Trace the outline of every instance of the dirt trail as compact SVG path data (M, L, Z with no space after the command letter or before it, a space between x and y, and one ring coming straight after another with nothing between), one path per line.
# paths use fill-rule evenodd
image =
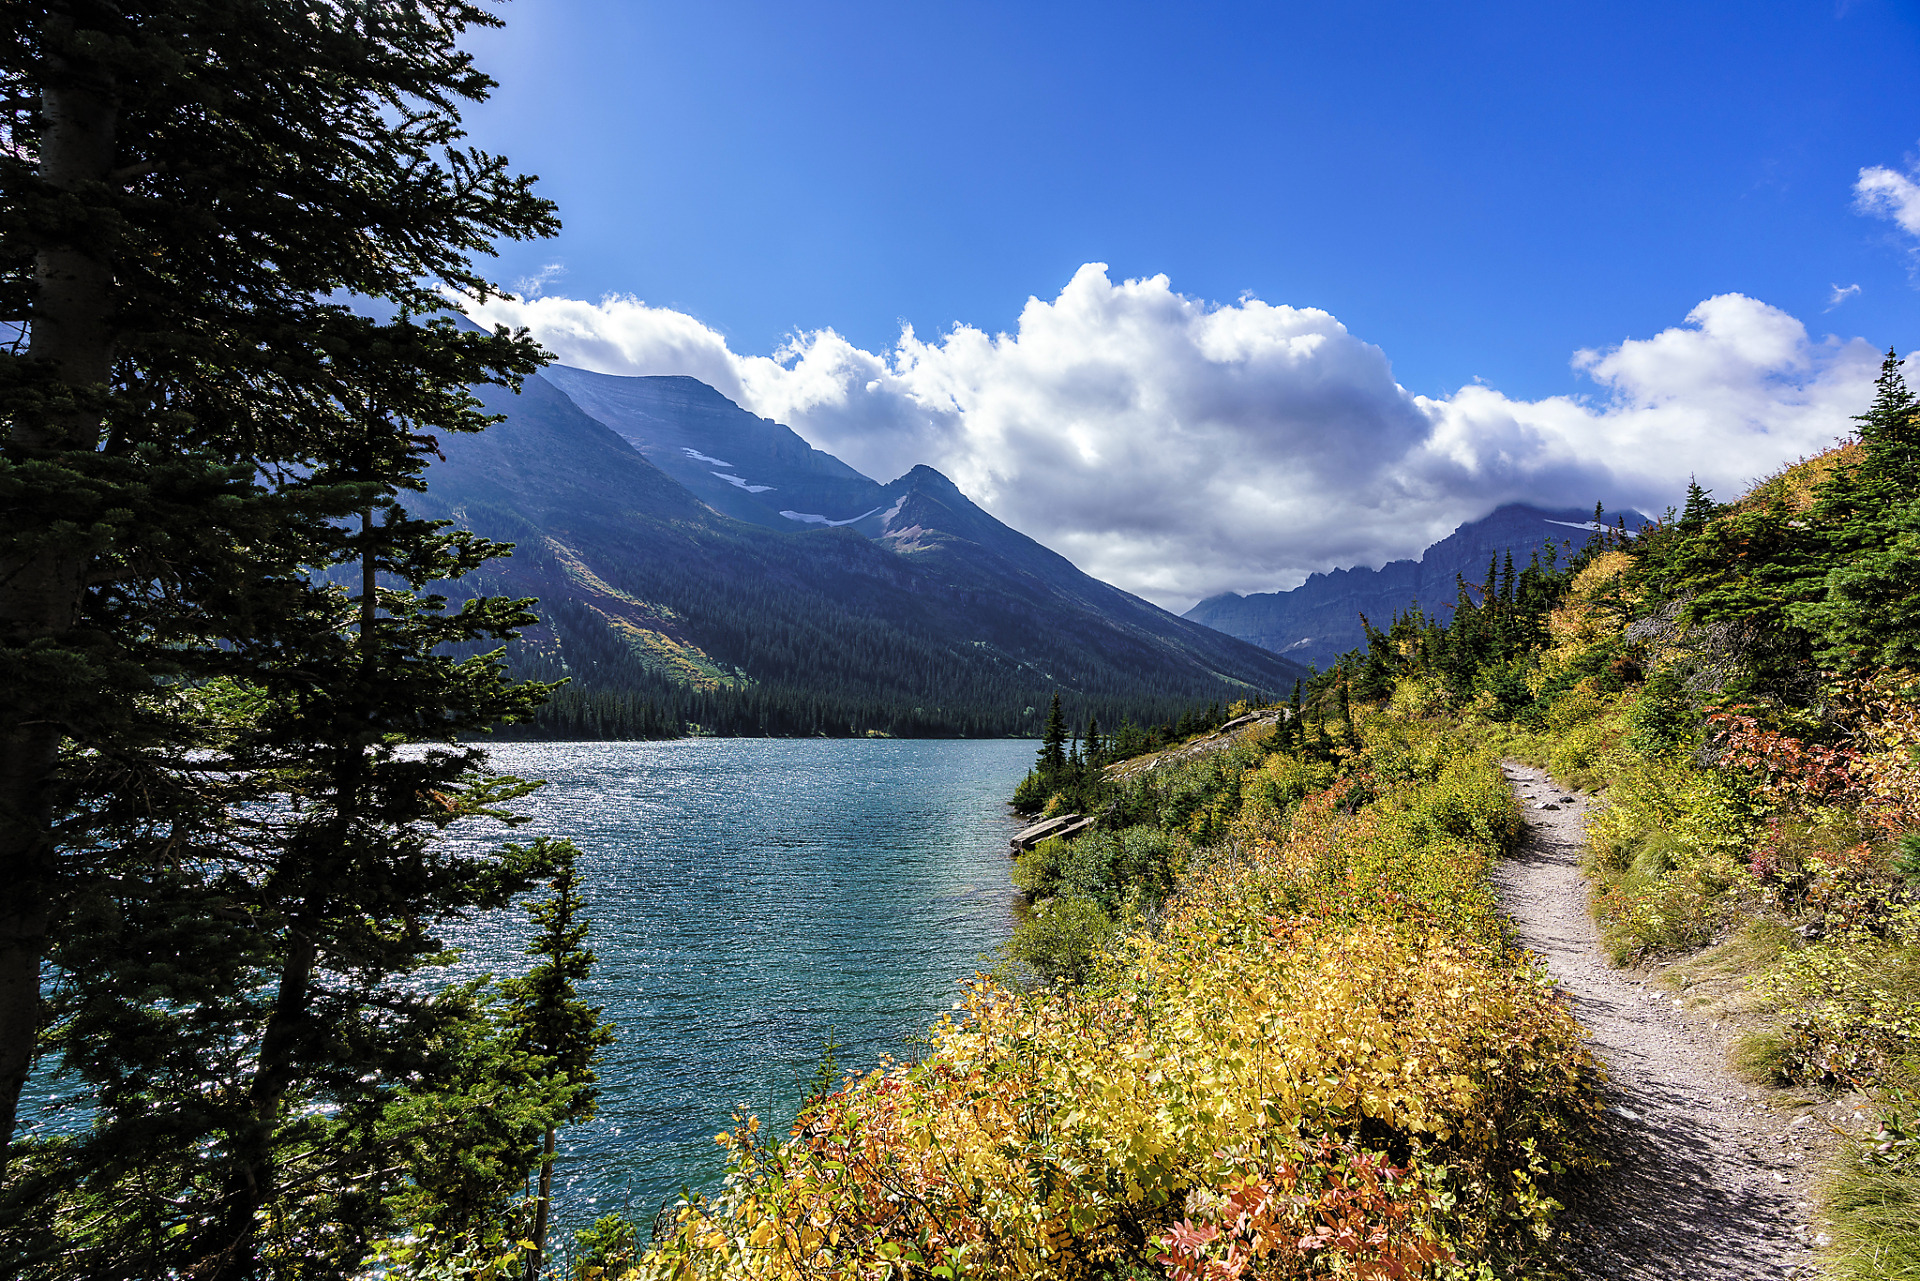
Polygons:
M1560 788L1540 770L1509 762L1505 770L1524 808L1528 829L1522 850L1496 870L1494 879L1521 942L1544 960L1552 977L1567 994L1607 1075L1607 1138L1614 1165L1569 1212L1569 1257L1577 1277L1669 1281L1739 1281L1815 1277L1810 1241L1814 1154L1800 1141L1812 1135L1809 1123L1773 1106L1724 1068L1725 1048L1719 1038L1679 1011L1672 994L1635 972L1610 969L1600 951L1578 862L1591 799Z

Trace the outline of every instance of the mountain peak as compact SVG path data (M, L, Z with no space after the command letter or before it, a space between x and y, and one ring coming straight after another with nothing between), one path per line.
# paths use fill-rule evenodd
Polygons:
M893 490L903 486L942 493L961 494L958 486L941 472L927 464L917 464L885 488Z

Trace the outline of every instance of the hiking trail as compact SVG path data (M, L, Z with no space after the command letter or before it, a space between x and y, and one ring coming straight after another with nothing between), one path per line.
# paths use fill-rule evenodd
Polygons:
M1831 1134L1807 1108L1794 1116L1790 1096L1740 1082L1725 1065L1726 1045L1645 971L1612 969L1601 951L1578 861L1594 799L1560 787L1543 770L1510 761L1503 767L1523 809L1527 829L1520 850L1494 870L1493 880L1520 943L1541 958L1588 1034L1590 1048L1606 1073L1604 1146L1612 1164L1568 1207L1566 1254L1578 1279L1627 1278L1633 1281L1740 1281L1815 1277L1814 1178Z

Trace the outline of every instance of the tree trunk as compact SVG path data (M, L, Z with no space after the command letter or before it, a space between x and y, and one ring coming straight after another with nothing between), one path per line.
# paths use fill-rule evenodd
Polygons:
M4 1176L22 1089L31 1067L41 1018L40 975L58 874L52 839L52 783L64 731L56 716L57 700L45 688L15 691L0 731L0 1176ZM111 267L95 247L48 241L35 250L36 295L32 305L27 360L47 366L76 398L49 414L16 417L8 444L14 456L94 451L102 432L101 395L110 377L113 354ZM50 79L60 83L43 91L40 175L49 185L87 200L87 187L107 180L113 169L117 110L108 85L84 86L58 59L49 59ZM17 652L37 643L59 644L76 626L84 600L88 556L83 548L55 546L0 560L0 643Z
M198 1260L192 1274L204 1281L234 1281L255 1275L259 1243L259 1214L272 1197L276 1180L273 1147L285 1093L298 1075L300 1050L311 1032L309 1006L318 951L307 932L297 925L291 927L274 1006L262 1037L256 1074L249 1093L251 1125L245 1132L231 1135L236 1160L225 1189L224 1222L216 1237L221 1243L215 1256Z
M550 1214L550 1196L553 1166L556 1150L557 1128L550 1123L546 1128L534 1222L531 1238L533 1246L528 1273L528 1281L539 1281L544 1254L544 1242Z

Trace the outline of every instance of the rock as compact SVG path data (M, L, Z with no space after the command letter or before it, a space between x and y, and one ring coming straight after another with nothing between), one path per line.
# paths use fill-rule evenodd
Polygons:
M1548 811L1556 811L1561 808L1558 804L1550 803L1541 803L1536 806L1537 810Z

